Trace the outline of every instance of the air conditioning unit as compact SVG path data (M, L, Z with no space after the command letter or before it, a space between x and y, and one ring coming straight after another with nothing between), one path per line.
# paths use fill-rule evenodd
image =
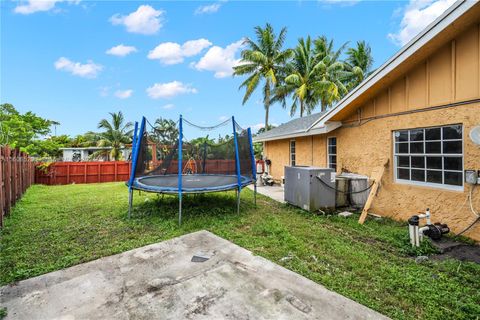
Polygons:
M348 194L349 186L349 180L346 178L340 176L336 176L336 207L347 207L349 204Z
M329 168L325 168L305 166L285 166L285 177L284 198L286 202L312 212L320 209L331 208L335 208L335 171Z
M339 179L343 179L347 180L348 187L347 188L348 201L351 206L358 209L363 208L366 202L370 192L369 187L369 180L368 176L358 174L348 173L342 173L336 177Z

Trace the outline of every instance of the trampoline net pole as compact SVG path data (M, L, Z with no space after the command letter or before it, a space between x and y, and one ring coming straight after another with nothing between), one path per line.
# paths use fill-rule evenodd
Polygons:
M138 127L138 122L135 122L134 126L134 130L132 140L132 150L130 155L131 167L131 171L128 185L129 191L129 203L128 214L128 218L131 218L132 202L133 193L132 184L132 178L134 178L133 157L135 153L136 144Z
M253 145L252 137L251 128L249 128L247 129L249 148L251 160L252 172L252 178L254 185L254 205L256 206L257 185L256 182L256 166L254 150Z
M128 218L131 218L131 214L133 201L133 189L131 188L129 188L129 205L128 214Z
M179 207L179 225L181 225L182 215L182 163L183 135L183 126L182 115L180 115L179 124L179 129L178 150L178 185Z
M239 213L240 203L241 182L240 161L239 154L238 141L236 123L234 118L232 115L233 134L234 138L235 154L235 163L237 179L238 188L237 199L237 213Z

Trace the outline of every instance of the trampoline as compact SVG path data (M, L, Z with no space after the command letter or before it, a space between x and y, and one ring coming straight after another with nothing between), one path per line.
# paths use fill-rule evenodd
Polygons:
M129 208L128 217L132 215L133 190L137 190L162 194L171 194L178 195L179 205L178 217L180 225L182 220L182 195L188 194L218 192L232 190L236 190L237 202L237 213L240 209L240 197L242 189L250 184L254 184L254 200L256 204L256 181L255 160L252 142L251 128L243 129L235 121L234 117L214 126L208 127L196 125L181 116L176 123L170 122L168 127L151 125L144 116L139 124L135 123L134 135L132 146L132 165L130 178L127 184L129 188ZM189 133L189 137L185 138L184 124L195 132ZM208 138L215 131L221 131L217 139ZM198 132L204 133L208 132L206 136L199 137ZM225 134L225 127L230 128Z
M209 192L233 190L238 188L238 177L233 175L217 175L191 174L182 176L182 193L205 193ZM135 181L135 188L147 191L153 192L175 194L179 193L178 184L178 175L155 175L137 178ZM252 183L252 179L241 175L241 183L242 187Z

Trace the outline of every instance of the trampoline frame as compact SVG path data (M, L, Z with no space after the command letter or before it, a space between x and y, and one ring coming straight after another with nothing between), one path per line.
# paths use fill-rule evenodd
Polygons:
M169 177L173 176L177 177L178 175L169 174L165 175L156 175L140 177L135 179L132 187L133 189L147 192L165 194L178 194L179 190L178 187L157 187L148 185L141 182L141 180L158 177ZM233 184L227 184L216 186L209 187L187 188L182 188L182 194L188 194L205 193L218 192L232 190L238 188L238 182ZM218 174L185 174L181 177L194 177L211 176L220 177L218 176L234 177L236 178L237 176ZM245 176L241 176L241 182L242 188L248 185L253 183L252 179ZM183 184L183 178L182 180L182 186Z
M240 168L240 163L238 151L238 145L236 127L236 122L232 115L233 134L235 150L235 167L236 175L214 174L194 174L190 175L182 173L182 152L178 152L178 174L145 176L135 178L135 173L143 135L147 119L143 116L139 129L137 121L135 122L134 133L132 143L132 162L130 178L127 183L129 191L129 204L128 217L131 217L133 201L133 191L136 190L154 193L165 194L178 194L179 202L179 225L181 225L182 219L182 195L187 194L206 193L227 191L236 189L237 201L237 213L240 213L240 196L242 188L250 184L254 184L254 203L256 207L256 196L257 192L256 177L256 166L252 138L251 129L247 128L248 139L250 148L252 171L252 179L241 175ZM237 183L214 187L192 188L187 189L183 187L183 176L208 176L223 176L236 177ZM151 186L141 183L142 179L158 176L178 176L177 187L157 187ZM182 150L183 138L183 118L180 114L179 125L178 150Z

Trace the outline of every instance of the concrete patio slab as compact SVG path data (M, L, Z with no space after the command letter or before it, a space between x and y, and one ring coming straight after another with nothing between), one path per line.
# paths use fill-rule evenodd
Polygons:
M285 203L284 196L284 188L279 185L275 185L273 186L257 186L257 191L258 193L266 196L276 201L281 203ZM254 187L251 185L248 186L249 189L254 190Z
M277 265L207 231L200 231L167 241L151 245L19 282L0 288L1 305L7 308L8 314L7 319L200 319L387 319L384 316L282 267ZM202 262L192 262L192 256L200 254L208 260Z

